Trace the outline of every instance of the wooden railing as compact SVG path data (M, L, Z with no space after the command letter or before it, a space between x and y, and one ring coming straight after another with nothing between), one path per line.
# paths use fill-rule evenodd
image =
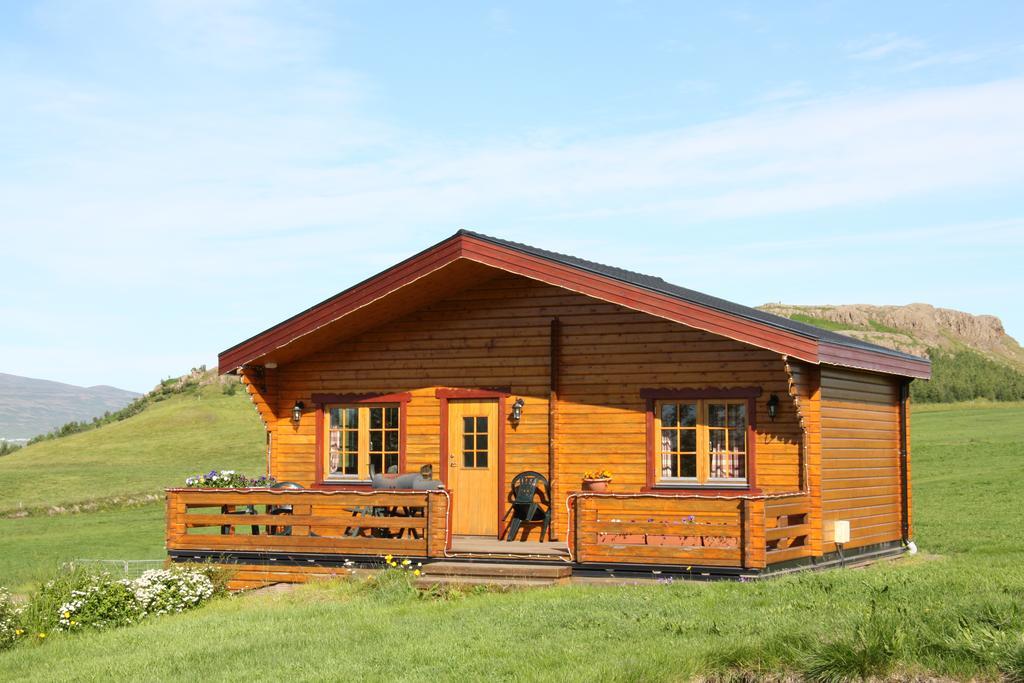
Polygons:
M811 556L812 550L809 538L811 527L809 498L805 495L769 500L765 506L765 519L766 563L771 564Z
M761 503L735 498L724 499L662 496L639 494L577 494L573 499L574 514L573 547L576 560L582 563L610 563L723 566L742 567L763 566L763 540L759 543L752 535L749 521L750 507Z
M171 489L166 491L166 547L170 550L300 553L379 556L387 554L418 557L443 557L447 541L448 495L442 491L422 491L350 492L313 490L225 489Z

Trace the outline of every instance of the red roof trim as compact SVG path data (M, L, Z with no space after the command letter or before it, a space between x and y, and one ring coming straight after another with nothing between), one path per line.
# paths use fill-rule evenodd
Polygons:
M448 264L460 257L462 253L461 235L447 240L368 279L245 341L226 350L219 355L219 370L221 374L229 372L301 337Z
M928 361L922 360L906 359L854 348L840 346L829 342L821 342L819 346L820 363L868 370L890 374L923 379L931 379L931 366Z
M910 377L930 378L930 364L923 360L905 359L871 351L845 347L682 300L609 277L463 234L455 235L221 353L219 357L220 373L230 372L298 339L434 271L462 258L612 303L815 364L824 363Z

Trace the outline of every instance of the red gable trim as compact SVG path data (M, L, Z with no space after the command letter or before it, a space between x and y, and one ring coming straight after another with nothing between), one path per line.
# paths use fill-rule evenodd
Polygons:
M826 363L912 377L930 377L930 367L927 362L900 358L870 351L843 347L679 299L605 276L462 234L456 235L313 307L221 353L218 361L221 373L233 371L416 280L461 258L582 294L815 364Z
M291 318L219 354L219 370L222 374L231 371L263 355L350 313L359 308L452 262L462 255L461 236L455 236L378 274Z

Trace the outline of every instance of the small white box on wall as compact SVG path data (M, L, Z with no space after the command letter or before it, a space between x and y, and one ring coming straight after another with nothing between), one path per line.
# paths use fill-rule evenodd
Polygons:
M833 527L833 541L837 544L847 544L850 540L850 522L847 520L835 520Z

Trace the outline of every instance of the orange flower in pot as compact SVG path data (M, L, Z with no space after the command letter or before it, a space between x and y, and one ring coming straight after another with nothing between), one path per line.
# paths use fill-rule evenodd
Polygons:
M583 490L594 492L605 492L609 490L609 486L612 480L612 475L610 471L601 469L584 473L583 478Z

